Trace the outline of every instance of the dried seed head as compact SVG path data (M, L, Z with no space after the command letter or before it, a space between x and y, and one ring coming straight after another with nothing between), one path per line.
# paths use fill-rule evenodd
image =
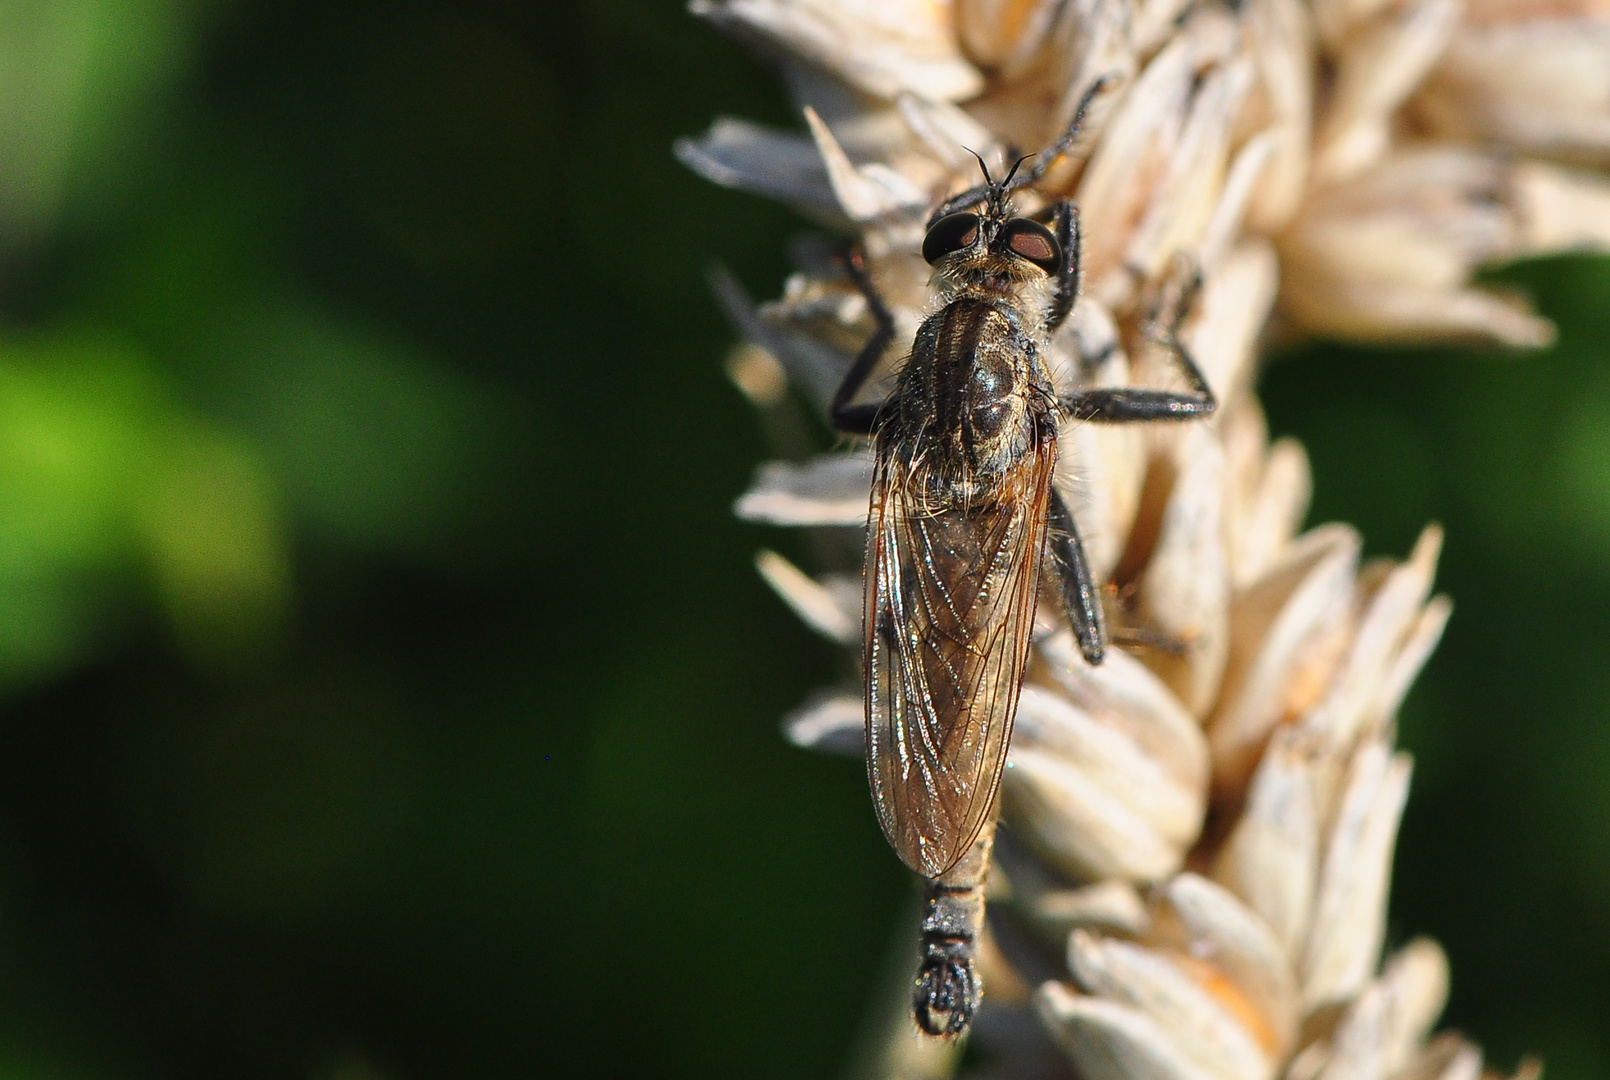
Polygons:
M1062 976L1040 985L1031 1007L1061 1051L1090 1080L1427 1080L1478 1076L1481 1055L1456 1035L1428 1040L1447 990L1447 960L1422 938L1380 963L1391 860L1412 766L1393 746L1395 710L1441 634L1451 605L1430 592L1441 532L1428 528L1405 563L1361 563L1358 533L1335 523L1298 533L1311 493L1306 455L1291 439L1271 443L1253 389L1259 344L1273 315L1292 332L1379 341L1468 339L1519 347L1549 342L1554 329L1516 297L1471 282L1476 271L1525 255L1609 246L1610 10L1596 0L1266 0L1188 5L1178 0L959 0L868 5L847 0L698 0L692 10L777 57L803 117L793 133L722 119L676 152L707 178L774 197L859 239L905 343L933 302L919 249L931 207L976 182L975 150L992 167L1057 140L1089 87L1104 79L1072 149L1013 197L1024 214L1071 197L1083 220L1083 295L1044 357L1059 391L1169 380L1148 330L1178 305L1179 281L1196 271L1203 286L1181 333L1221 404L1212 421L1153 430L1064 422L1055 485L1072 510L1098 579L1110 582L1108 622L1179 642L1181 650L1110 651L1101 667L1087 666L1053 603L1044 601L1002 794L1011 840L998 849L992 903L1013 907ZM808 399L823 404L872 325L865 300L829 259L806 252L782 299L755 308L731 281L717 281L722 303L768 366L749 363L740 386L782 373ZM850 533L865 523L870 459L839 452L807 462L764 465L736 509L748 520ZM853 558L816 579L768 552L760 571L808 624L841 643L860 635ZM862 699L849 687L803 706L784 726L799 745L859 753ZM977 984L940 964L924 971L926 1002L958 1004L921 1019L933 1031L976 1002ZM991 971L1010 971L1006 952L980 951ZM983 1009L1024 1010L1011 994Z

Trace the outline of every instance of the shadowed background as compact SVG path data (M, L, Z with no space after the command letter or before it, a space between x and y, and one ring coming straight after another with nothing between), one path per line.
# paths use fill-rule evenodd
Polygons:
M835 1076L844 1066L911 885L877 832L858 765L789 750L775 720L843 664L764 591L750 564L760 545L808 558L800 537L738 524L728 507L767 448L751 411L720 373L731 339L702 282L719 259L761 296L776 292L797 220L775 206L708 186L676 166L668 147L721 112L794 125L771 73L666 0L513 3L0 0L0 1078L386 1078L576 1076ZM1578 259L1508 270L1562 326L1558 348L1528 357L1318 348L1276 361L1263 381L1273 430L1303 438L1316 466L1313 520L1353 520L1373 554L1403 554L1427 518L1449 528L1440 583L1459 603L1446 639L1408 702L1401 724L1418 769L1398 851L1392 935L1436 934L1454 960L1450 1022L1483 1041L1498 1065L1540 1051L1556 1080L1610 1076L1610 567L1610 263Z

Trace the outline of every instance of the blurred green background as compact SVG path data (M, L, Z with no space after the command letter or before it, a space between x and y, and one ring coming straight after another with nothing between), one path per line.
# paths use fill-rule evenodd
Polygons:
M720 259L762 296L778 288L797 221L775 206L707 186L674 164L668 147L721 112L793 124L773 75L667 0L274 3L233 0L0 0L0 1078L836 1076L844 1065L910 884L876 832L859 765L790 751L775 720L841 665L759 585L750 557L763 544L804 557L799 538L738 524L728 511L766 445L751 411L720 373L730 335L707 296L702 272ZM1321 348L1277 362L1265 380L1272 427L1304 438L1316 464L1315 518L1359 522L1372 552L1402 554L1428 517L1450 530L1441 583L1459 602L1448 636L1406 707L1402 738L1420 762L1399 852L1392 933L1435 933L1455 962L1450 1021L1484 1042L1500 1065L1537 1050L1557 1080L1610 1076L1610 608L1610 263L1578 259L1509 270L1562 326L1559 348L1525 358Z

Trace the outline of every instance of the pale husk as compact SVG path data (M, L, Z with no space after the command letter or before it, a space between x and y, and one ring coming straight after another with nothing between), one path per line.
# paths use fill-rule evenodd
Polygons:
M971 149L997 167L1017 148L1039 149L1064 130L1086 88L1107 77L1073 153L1017 198L1022 213L1068 197L1082 212L1084 290L1073 317L1046 349L1059 392L1085 385L1179 385L1149 329L1191 272L1203 285L1180 333L1220 400L1211 421L1145 429L1064 422L1057 476L1100 579L1116 581L1108 621L1180 641L1183 652L1112 650L1100 668L1085 664L1054 602L1044 601L1005 779L992 904L1031 931L1042 962L1061 971L1034 992L987 998L979 1020L1032 1008L1045 1035L1087 1080L1453 1080L1480 1074L1480 1052L1459 1036L1430 1037L1447 991L1447 961L1435 943L1417 938L1382 962L1392 857L1413 767L1394 746L1396 711L1450 616L1450 601L1430 594L1442 534L1431 526L1404 562L1361 562L1362 537L1340 523L1301 529L1312 487L1306 455L1293 439L1270 442L1253 383L1268 330L1370 341L1470 340L1507 347L1547 344L1554 329L1519 297L1473 281L1483 268L1544 253L1610 245L1610 8L1589 0L1535 6L1520 0L1247 0L1238 9L1170 0L907 0L881 8L840 0L700 0L693 9L776 58L801 111L800 131L776 132L725 119L676 151L711 180L775 197L858 241L906 343L933 302L917 251L931 206L977 180ZM817 408L872 327L864 299L829 257L807 256L779 300L755 308L727 281L720 296L751 345L740 386L775 387L782 375ZM766 524L856 530L865 522L870 463L862 450L761 467L737 513ZM801 618L833 641L858 646L860 610L853 564L815 578L768 552L760 571ZM856 753L861 695L848 683L791 714L785 731L799 745ZM957 1057L891 1050L884 1069L929 1076L954 1067ZM1023 988L1022 957L989 944L985 984ZM866 397L886 391L894 348Z

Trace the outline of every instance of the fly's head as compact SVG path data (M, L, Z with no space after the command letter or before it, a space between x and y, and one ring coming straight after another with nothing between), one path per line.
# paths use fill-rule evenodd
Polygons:
M1041 223L1013 215L1010 198L1012 181L1022 158L1003 181L995 182L980 158L986 181L974 206L943 216L929 227L922 246L923 258L934 267L936 279L953 290L970 289L1002 294L1014 291L1018 286L1056 276L1063 266L1064 252L1052 232Z

